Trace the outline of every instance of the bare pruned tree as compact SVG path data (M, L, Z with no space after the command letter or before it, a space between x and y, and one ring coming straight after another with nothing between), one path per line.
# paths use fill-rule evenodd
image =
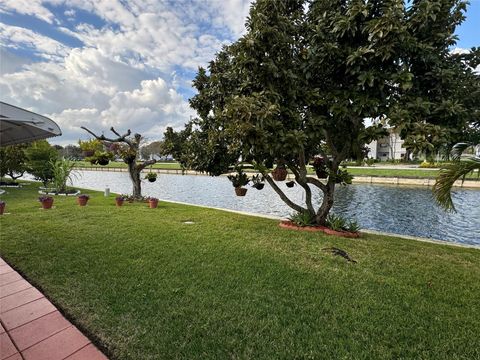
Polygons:
M140 175L142 170L143 170L148 166L153 165L157 160L153 159L145 161L137 161L139 156L140 144L142 137L140 134L136 133L132 135L130 129L124 134L122 135L116 131L113 126L110 128L111 132L116 135L116 138L108 138L103 135L98 135L84 126L80 127L99 140L108 142L112 144L119 144L118 153L125 163L127 164L129 173L133 186L133 190L132 194L135 199L142 199L141 186L141 180Z

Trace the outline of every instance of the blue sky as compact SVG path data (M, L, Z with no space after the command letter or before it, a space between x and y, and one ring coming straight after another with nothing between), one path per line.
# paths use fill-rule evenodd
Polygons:
M2 100L49 116L59 123L65 135L52 141L61 144L75 143L79 138L85 139L89 136L78 127L87 126L97 131L115 126L121 131L129 128L144 134L151 140L160 138L166 126L181 127L194 112L188 107L188 99L193 93L191 82L198 66L205 66L222 45L233 41L243 34L245 19L250 5L249 0L56 0L0 0L0 95ZM464 49L480 45L480 0L472 0L467 13L467 20L457 31L459 38L458 47Z

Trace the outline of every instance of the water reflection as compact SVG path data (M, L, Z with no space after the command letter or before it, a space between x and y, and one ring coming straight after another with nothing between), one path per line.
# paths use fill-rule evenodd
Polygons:
M363 228L409 235L426 237L470 244L480 244L480 190L460 189L453 194L458 213L446 213L434 203L430 189L425 187L412 187L357 184L345 187L339 187L336 193L334 211L349 218L356 218ZM283 217L288 217L293 211L279 199L277 194L267 185L260 191L249 187L246 197L236 197L231 183L224 177L165 175L161 173L155 183L143 182L143 193L147 196L154 196L164 199ZM75 181L75 186L98 190L102 190L107 186L115 193L131 193L131 183L126 173L84 171ZM303 201L303 193L299 187L290 188L284 187L285 192L295 202ZM321 198L319 191L314 191L314 199L318 202Z

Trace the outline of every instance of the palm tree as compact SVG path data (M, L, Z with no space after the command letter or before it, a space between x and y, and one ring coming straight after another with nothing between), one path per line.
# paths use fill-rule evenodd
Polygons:
M455 181L460 179L464 180L467 174L471 173L478 169L479 173L480 178L480 157L478 153L475 155L466 159L459 159L465 150L474 144L462 143L457 143L452 149L451 153L454 163L442 167L433 188L433 193L438 204L447 210L456 211L451 196L451 190Z

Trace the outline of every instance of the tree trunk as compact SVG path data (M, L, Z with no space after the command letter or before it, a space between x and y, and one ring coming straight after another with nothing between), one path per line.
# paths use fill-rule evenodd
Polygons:
M335 181L330 179L329 179L326 185L326 189L322 190L323 192L323 198L322 203L320 207L315 216L315 223L318 225L326 226L326 219L333 205L334 201Z
M129 162L128 165L129 174L133 185L133 188L132 195L134 199L142 199L141 186L140 171L137 166L135 160L133 162Z

